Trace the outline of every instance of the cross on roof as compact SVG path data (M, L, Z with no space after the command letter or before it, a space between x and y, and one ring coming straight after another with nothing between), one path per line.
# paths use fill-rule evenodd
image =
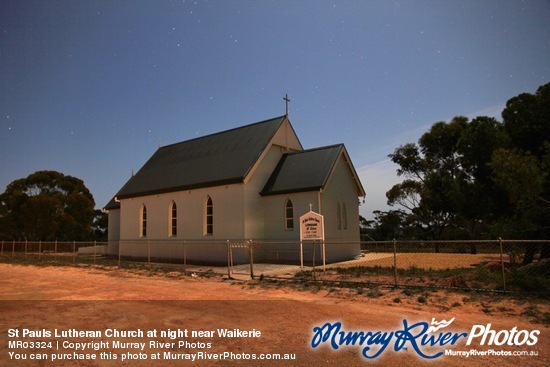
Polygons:
M288 99L288 94L285 94L285 97L282 99L285 100L286 104L286 115L288 115L288 104L290 101L289 97Z

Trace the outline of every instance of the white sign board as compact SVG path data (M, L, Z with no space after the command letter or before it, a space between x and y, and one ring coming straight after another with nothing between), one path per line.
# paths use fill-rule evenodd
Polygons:
M300 217L300 240L324 240L324 217L321 215L312 211L308 212Z

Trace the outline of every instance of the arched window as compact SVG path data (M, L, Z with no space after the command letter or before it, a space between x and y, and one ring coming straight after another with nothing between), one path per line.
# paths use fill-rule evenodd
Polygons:
M285 229L288 230L293 230L294 228L294 221L293 204L291 200L287 199L285 206Z
M177 207L176 202L172 201L170 209L170 236L174 237L177 236Z
M337 221L337 229L340 230L342 229L341 211L340 203L338 201L337 206L337 211L336 215Z
M213 233L213 203L211 197L207 197L205 212L205 234L208 235L212 235Z
M147 233L147 210L145 205L143 204L140 210L140 237L146 237Z
M343 223L343 229L347 230L347 211L345 202L344 201L342 209Z

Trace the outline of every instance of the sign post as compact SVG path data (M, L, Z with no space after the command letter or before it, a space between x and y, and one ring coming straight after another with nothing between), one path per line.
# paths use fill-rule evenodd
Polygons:
M322 249L323 271L325 271L325 248L324 225L324 217L320 214L314 212L311 210L305 214L300 217L300 251L301 269L303 269L303 240L309 240L313 241L320 240L322 243Z

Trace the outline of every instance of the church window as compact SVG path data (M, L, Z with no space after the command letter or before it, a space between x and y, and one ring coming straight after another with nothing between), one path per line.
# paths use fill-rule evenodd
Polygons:
M177 207L176 203L172 200L170 211L170 236L177 236Z
M345 202L344 202L342 207L343 227L344 230L347 230L347 211Z
M341 211L340 203L338 201L337 206L337 211L336 215L337 221L337 229L340 230L342 229Z
M140 212L140 236L142 237L146 237L147 233L147 210L145 205L142 205Z
M208 196L206 204L205 217L205 234L208 235L212 235L213 233L213 204L212 199Z
M288 230L293 230L294 228L294 221L293 204L292 202L289 198L286 202L285 207L285 229Z

